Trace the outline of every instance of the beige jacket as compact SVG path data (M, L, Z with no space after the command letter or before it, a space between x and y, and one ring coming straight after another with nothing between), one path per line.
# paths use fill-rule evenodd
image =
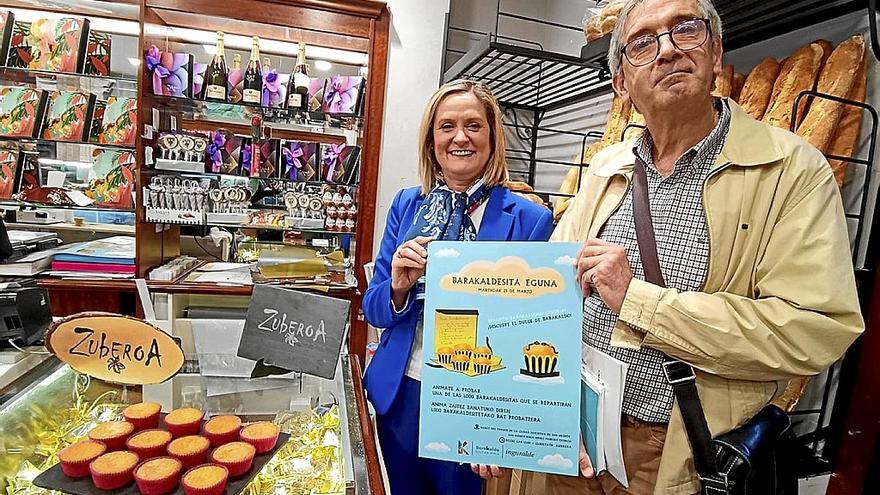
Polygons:
M831 170L822 154L792 133L752 120L738 105L728 100L732 115L729 133L702 192L710 245L709 266L703 292L679 292L634 279L629 286L612 339L612 345L636 348L647 345L695 366L700 398L713 436L741 425L784 388L785 380L798 376L818 374L839 358L865 327L859 309L842 201ZM551 241L583 241L594 236L620 204L628 188L634 161L631 141L609 147L595 157L579 193L553 233ZM693 494L700 490L677 404L673 409L655 490L656 494ZM647 331L635 331L629 324Z

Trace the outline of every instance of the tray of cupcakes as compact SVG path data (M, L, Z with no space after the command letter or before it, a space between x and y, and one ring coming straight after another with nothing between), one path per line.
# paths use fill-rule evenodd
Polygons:
M208 495L239 494L290 437L271 422L260 422L244 425L237 415L221 415L205 420L203 411L192 408L175 409L162 418L159 404L145 402L128 406L123 412L124 420L99 423L88 434L88 438L65 447L58 453L59 463L37 476L32 484L44 488L79 495L120 494L163 495L167 494Z

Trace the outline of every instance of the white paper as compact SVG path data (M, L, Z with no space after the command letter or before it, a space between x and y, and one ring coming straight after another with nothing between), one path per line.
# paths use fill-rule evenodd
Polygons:
M66 175L65 173L60 171L54 170L49 170L47 174L46 185L48 187L54 187L59 188L63 187L65 181Z
M628 365L599 350L584 344L582 352L582 360L584 365L589 371L606 385L604 399L606 405L603 409L604 423L603 434L606 470L625 487L629 487L624 464L620 428L622 416L623 394L628 369Z
M90 198L81 192L74 190L65 191L67 197L77 205L83 207L88 206L94 203L94 200Z
M245 270L249 271L251 264L243 263L219 262L211 262L199 267L197 271L202 272L213 272L240 270L239 271Z

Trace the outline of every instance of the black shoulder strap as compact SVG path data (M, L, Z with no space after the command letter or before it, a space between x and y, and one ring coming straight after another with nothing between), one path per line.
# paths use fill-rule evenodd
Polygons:
M694 369L689 365L677 360L670 360L663 363L663 369L679 404L685 428L693 451L695 468L698 474L702 477L715 473L714 458L710 444L711 436L696 387ZM633 180L633 204L634 220L638 245L646 281L666 288L659 262L655 237L650 210L645 164L640 158L636 157Z

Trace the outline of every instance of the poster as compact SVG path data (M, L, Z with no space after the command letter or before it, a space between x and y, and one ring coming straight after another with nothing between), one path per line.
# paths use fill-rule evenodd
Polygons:
M434 242L429 245L424 321L419 456L463 463L489 464L541 472L577 475L581 386L582 298L575 280L575 258L581 245L575 243L501 242Z

